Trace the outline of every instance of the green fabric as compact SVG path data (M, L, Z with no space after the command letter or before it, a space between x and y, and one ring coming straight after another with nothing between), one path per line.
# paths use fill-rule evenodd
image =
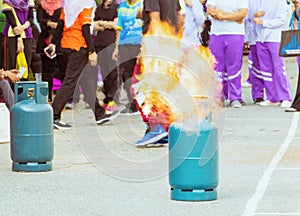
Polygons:
M6 18L4 14L5 13L1 13L0 11L0 33L2 33L4 29L6 22Z

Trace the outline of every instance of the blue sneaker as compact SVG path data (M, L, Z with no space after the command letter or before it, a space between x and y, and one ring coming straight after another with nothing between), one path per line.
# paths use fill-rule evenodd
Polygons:
M167 145L169 141L168 140L168 136L167 136L163 138L154 143L149 144L146 146L143 147L159 147Z
M151 144L155 144L162 139L168 136L168 132L160 125L156 125L147 133L145 135L142 139L139 140L135 143L137 147L143 147Z
M166 144L170 141L168 141L168 136L167 136L163 138L154 143L155 144Z

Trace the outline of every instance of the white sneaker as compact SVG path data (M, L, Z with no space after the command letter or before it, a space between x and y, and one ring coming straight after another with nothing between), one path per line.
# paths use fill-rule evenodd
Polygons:
M103 88L104 83L102 82L104 81L98 81L97 84L98 87Z
M287 108L291 107L292 104L291 101L285 100L284 99L281 103L281 107L283 108Z
M257 104L259 105L262 106L266 107L264 106L276 106L280 104L279 102L272 102L268 100L264 101L261 102Z
M286 109L285 112L300 112L300 110L295 109L297 108L290 107Z
M53 125L55 129L63 130L67 130L72 129L72 126L64 122L59 119L53 121Z
M68 102L65 106L66 109L73 110L74 109L76 104L72 102Z
M241 108L242 106L240 102L241 101L235 100L231 102L231 107L236 108Z

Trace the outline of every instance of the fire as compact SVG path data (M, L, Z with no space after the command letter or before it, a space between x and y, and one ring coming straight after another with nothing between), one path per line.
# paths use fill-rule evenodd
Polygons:
M151 25L147 33L143 38L143 42L141 52L140 69L140 73L137 77L138 82L132 86L134 90L137 100L145 115L151 118L153 116L161 119L167 126L175 121L181 122L187 119L195 119L195 117L202 120L209 115L214 104L218 104L218 96L220 92L220 85L216 78L212 68L215 61L208 48L202 47L198 49L183 49L181 41L181 33L176 34L174 28L167 23L163 22ZM213 104L212 102L210 98L213 98Z

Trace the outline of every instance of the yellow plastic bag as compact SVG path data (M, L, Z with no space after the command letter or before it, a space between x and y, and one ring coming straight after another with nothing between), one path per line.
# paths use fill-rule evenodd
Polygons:
M16 69L19 70L20 74L21 77L25 79L29 78L28 77L28 66L26 61L25 54L24 52L20 52L17 54L16 63Z

